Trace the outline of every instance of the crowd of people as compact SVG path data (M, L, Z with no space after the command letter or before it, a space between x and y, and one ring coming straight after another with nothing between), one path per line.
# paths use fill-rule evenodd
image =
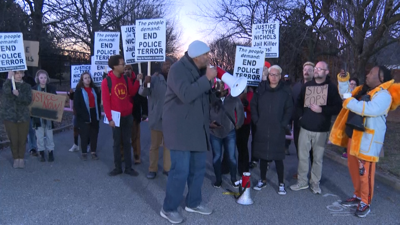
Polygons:
M81 151L83 161L87 161L89 150L92 159L97 161L97 142L101 117L101 102L109 125L112 129L114 168L108 175L114 176L124 173L133 176L139 176L131 165L141 163L140 122L148 119L151 137L147 178L155 179L158 172L159 146L163 145L163 174L167 176L166 193L160 215L172 223L180 223L184 220L178 210L187 184L186 211L209 215L213 212L202 203L201 189L205 174L207 152L212 150L215 179L213 187L222 188L222 157L227 160L232 188L239 188L241 175L259 163L260 176L252 189L259 191L267 186L266 174L270 164L274 160L278 177L278 195L285 195L284 167L285 151L288 145L285 136L292 131L298 159L297 182L289 187L294 192L310 188L313 193L321 194L320 182L322 174L324 149L329 137L333 144L344 147L355 191L353 196L342 203L346 206L357 206L356 215L363 218L370 212L376 163L383 143L386 129L385 120L388 110L398 106L400 100L394 101L390 89L392 82L389 70L382 66L374 67L366 76L365 85L358 86L358 79L350 79L350 74L342 70L338 75L338 87L329 77L329 65L325 62L304 62L302 78L292 86L288 75L282 76L282 67L265 63L260 84L256 87L249 87L239 96L233 97L228 86L218 79L216 68L209 66L209 47L202 41L193 41L180 61L167 57L160 71L151 76L136 75L130 65L126 65L122 56L114 55L109 58L108 65L112 70L106 75L99 90L94 84L90 72L83 72L76 89L68 95L73 100L74 118L74 143L70 151ZM24 158L27 136L30 152L34 156L39 156L40 161L54 161L53 121L40 118L31 118L28 107L32 99L32 90L56 94L56 90L50 83L47 71L39 70L35 78L37 85L23 82L23 71L10 72L3 86L3 98L0 112L10 141L14 168L24 168ZM324 87L328 88L325 105L307 104L305 98L306 92L311 87ZM364 117L364 131L352 125L352 120L358 116ZM114 122L113 112L120 112L119 125ZM339 114L337 118L331 131L331 118ZM252 138L250 151L248 145L250 134ZM16 88L11 87L14 78ZM82 141L78 147L78 135ZM308 178L311 163L310 181ZM145 80L141 86L139 80Z

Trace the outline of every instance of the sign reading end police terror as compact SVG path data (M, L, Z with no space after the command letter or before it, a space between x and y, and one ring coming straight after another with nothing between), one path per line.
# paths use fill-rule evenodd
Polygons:
M263 24L253 24L252 29L252 47L256 47L265 48L266 50L265 54L265 58L278 58L279 56L279 30L280 24L278 23L267 23Z
M165 19L151 19L147 20L136 20L136 40L135 44L136 62L159 61L165 61L166 39L166 23Z
M103 79L103 75L106 71L108 72L112 69L107 66L109 65L95 65L94 62L94 56L92 56L91 59L91 72L93 83L97 86L101 86L101 83Z
M74 89L76 88L77 84L78 84L82 73L85 72L89 72L90 75L91 69L91 65L71 65L71 88Z
M306 87L304 103L304 107L309 107L313 104L320 106L328 105L327 104L328 84L320 86L308 86Z
M124 59L126 63L127 64L131 64L135 63L135 25L130 25L132 26L121 26L122 39L123 45Z
M120 33L118 32L95 32L95 43L94 48L95 64L98 65L107 65L109 57L113 55L118 55L119 53L119 47Z
M0 72L8 71L27 70L25 55L23 39L22 33L0 33Z
M264 49L239 46L238 46L236 48L235 64L234 71L234 75L237 77L244 77L248 79L247 85L252 86L257 86L261 82L264 63L264 59L265 51Z

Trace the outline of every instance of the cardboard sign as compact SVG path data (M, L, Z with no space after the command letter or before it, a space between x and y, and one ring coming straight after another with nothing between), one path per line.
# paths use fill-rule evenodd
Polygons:
M147 20L137 20L136 25L136 40L135 44L136 58L136 62L159 61L165 62L166 40L166 23L165 19L151 19Z
M93 82L96 86L100 87L103 79L103 73L105 72L109 73L108 72L112 69L107 66L109 65L95 65L94 60L94 56L91 56L91 73Z
M27 70L24 47L23 38L22 33L0 33L0 72L13 71L23 70Z
M49 93L32 90L32 102L30 106L29 105L30 113L31 117L36 117L54 121L61 122L64 110L65 103L66 99L66 96L51 94Z
M262 75L264 63L265 50L260 48L253 48L249 47L237 46L236 51L234 71L234 75L237 77L244 77L248 79L247 85L252 86L258 86L262 79Z
M279 56L279 29L280 25L278 22L276 23L275 23L253 24L252 29L252 47L256 47L265 48L266 50L265 54L265 58L278 58Z
M322 106L327 105L328 85L327 83L326 85L320 86L308 86L306 87L304 103L304 107L308 107L312 104L319 105L317 106Z
M135 25L130 25L132 26L121 26L122 39L123 45L124 59L126 64L131 64L135 63L135 29Z
M94 48L95 64L98 65L107 65L109 57L113 55L118 55L119 53L119 47L120 33L118 32L95 32L95 41Z
M39 55L39 42L37 41L23 41L24 43L25 51L25 55L27 66L36 67L38 67Z
M72 90L73 89L75 89L77 85L78 84L82 73L85 72L89 72L91 75L91 65L71 65L71 78L70 82Z

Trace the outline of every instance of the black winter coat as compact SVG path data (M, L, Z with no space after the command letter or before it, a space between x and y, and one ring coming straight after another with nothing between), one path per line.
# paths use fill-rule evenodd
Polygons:
M99 123L99 121L94 121L90 121L90 116L88 111L83 97L82 88L77 88L74 94L74 101L73 105L78 125L78 127L81 127L81 125L86 123L95 122ZM96 93L97 97L97 103L99 116L99 120L101 119L101 94L98 88L95 87L94 89Z
M290 88L281 81L276 88L271 88L268 81L262 81L260 84L252 99L251 103L252 121L255 126L252 143L254 157L265 160L283 160L285 157L285 128L291 118L293 109L293 102Z

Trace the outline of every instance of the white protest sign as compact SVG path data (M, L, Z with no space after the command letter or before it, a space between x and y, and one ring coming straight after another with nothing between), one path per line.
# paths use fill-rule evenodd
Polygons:
M278 21L275 23L253 24L252 29L252 47L261 47L266 49L265 56L265 58L278 58L279 56L279 29L280 25Z
M108 73L111 70L112 69L107 66L109 65L95 65L94 60L94 56L91 56L91 72L93 83L97 86L101 86L101 83L103 79L103 73L106 72L106 68Z
M94 60L96 65L107 65L109 57L113 55L118 55L119 53L119 47L120 33L118 32L95 32L95 36L94 51L95 60Z
M131 64L135 63L135 25L130 25L132 26L121 26L122 39L123 45L124 59L126 64Z
M89 72L90 74L91 66L89 65L71 65L71 78L70 82L72 90L73 89L75 89L77 85L78 84L82 73L85 72Z
M36 67L38 67L39 55L39 42L37 41L24 41L25 54L27 66Z
M0 33L0 72L8 71L27 70L24 46L22 33Z
M165 62L166 38L166 23L165 19L151 19L147 20L136 20L136 37L135 46L136 62L160 61Z
M262 79L262 74L264 63L265 49L237 46L236 51L234 71L234 75L238 77L243 77L247 78L247 86L258 86Z

